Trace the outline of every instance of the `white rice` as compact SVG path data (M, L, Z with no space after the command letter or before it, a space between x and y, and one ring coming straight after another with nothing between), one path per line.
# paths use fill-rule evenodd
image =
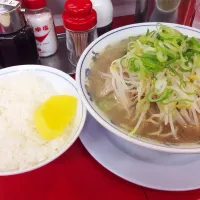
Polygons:
M55 139L50 141L46 141L41 138L37 132L34 125L33 116L34 112L38 105L43 102L51 96L57 94L51 84L39 76L34 73L28 72L25 72L17 74L13 76L8 76L0 77L0 171L5 172L24 169L32 167L45 160L50 158L62 149L63 146L69 138L71 131L71 127L69 127L63 135Z

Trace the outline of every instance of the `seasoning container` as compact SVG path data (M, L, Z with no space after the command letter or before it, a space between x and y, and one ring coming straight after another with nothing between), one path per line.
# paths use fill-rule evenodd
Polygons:
M150 22L164 22L181 24L188 25L190 25L186 23L187 18L190 17L190 10L193 10L195 3L196 0L136 0L135 7L135 23Z
M33 28L36 42L38 51L40 57L47 57L52 55L55 54L58 48L58 43L52 14L50 10L46 5L46 1L44 0L24 0L25 12L25 17L27 21Z
M97 13L97 30L98 36L100 36L105 33L111 30L112 30L113 14L113 6L111 0L100 0L102 1L96 0L91 0L93 5L93 7Z
M96 12L92 7L92 2L89 0L83 0L79 1L75 0L68 0L65 4L65 9L62 15L63 21L63 23L66 29L66 42L68 54L68 58L71 63L75 66L84 50L97 36L96 32L97 16Z
M30 64L36 64L38 61L38 55L35 41L34 34L32 28L28 25L27 25L23 14L20 9L21 9L20 3L12 0L12 4L6 5L1 2L0 7L0 67L6 67L15 65Z

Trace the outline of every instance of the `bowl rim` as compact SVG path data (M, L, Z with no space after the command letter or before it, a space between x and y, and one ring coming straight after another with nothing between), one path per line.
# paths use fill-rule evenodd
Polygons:
M86 120L87 112L86 108L81 100L80 94L79 94L76 81L69 75L65 73L60 70L55 68L42 65L35 65L29 64L31 65L20 65L9 67L2 69L0 69L0 76L4 71L5 73L4 74L21 72L30 71L34 72L35 71L41 71L45 73L50 73L58 76L66 81L76 90L77 96L77 97L80 101L81 109L80 108L81 112L77 114L82 116L77 130L69 141L64 145L63 144L63 149L56 154L50 158L42 162L37 164L32 167L26 169L10 171L6 172L0 172L0 176L8 176L17 175L33 171L47 165L48 164L55 160L68 150L73 144L79 136L82 130Z
M79 93L84 104L86 108L89 112L99 123L113 134L117 135L116 136L121 138L136 145L150 149L162 152L173 153L187 153L185 154L194 153L200 153L200 147L190 148L181 148L162 146L145 142L146 141L139 140L135 138L132 138L111 126L108 122L101 117L101 115L96 112L96 109L91 106L90 103L85 96L85 94L82 88L83 87L84 87L81 80L82 68L85 69L85 67L83 67L85 59L86 58L88 53L92 50L94 46L105 38L110 36L120 31L133 28L135 27L156 26L157 22L148 22L146 23L140 23L129 25L114 29L104 34L93 41L85 50L81 56L77 65L76 74L76 80L78 84L78 87ZM199 30L195 28L183 25L172 23L162 23L162 24L168 25L175 28L181 28L186 30L193 31L200 34L200 30ZM105 48L107 44L106 43Z

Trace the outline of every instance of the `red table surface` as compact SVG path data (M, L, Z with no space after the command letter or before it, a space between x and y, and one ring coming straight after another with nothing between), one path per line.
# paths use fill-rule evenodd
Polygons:
M59 200L63 199L74 200L118 200L168 200L174 200L179 198L182 200L200 200L200 190L198 190L187 192L167 192L148 189L128 182L118 177L102 167L100 164L93 159L78 139L69 150L56 160L46 166L32 172L8 177L0 177L0 200ZM133 16L126 16L126 17L115 18L113 26L118 27L124 25L133 23ZM190 17L184 19L185 22L189 23ZM62 30L61 26L58 30Z

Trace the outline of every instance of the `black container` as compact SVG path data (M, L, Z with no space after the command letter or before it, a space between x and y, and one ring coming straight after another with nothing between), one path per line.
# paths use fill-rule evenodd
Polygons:
M15 7L4 5L0 5L0 67L6 67L16 65L30 64L34 64L38 63L38 54L35 40L34 35L32 28L28 25L26 23L23 14L20 10L20 4L19 4Z
M100 36L109 31L112 30L112 23L111 23L107 25L106 26L97 28L97 32L98 36Z

